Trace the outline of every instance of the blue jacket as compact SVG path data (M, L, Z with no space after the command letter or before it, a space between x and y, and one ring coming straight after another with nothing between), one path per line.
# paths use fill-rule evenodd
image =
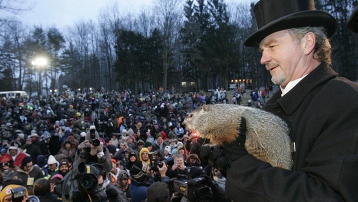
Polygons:
M132 202L141 202L145 200L146 199L146 195L149 184L143 183L144 182L139 182L134 179L132 179L129 189L131 194L132 200Z

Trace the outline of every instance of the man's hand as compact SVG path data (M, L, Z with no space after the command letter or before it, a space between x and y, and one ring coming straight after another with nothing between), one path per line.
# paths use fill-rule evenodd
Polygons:
M232 142L228 144L218 145L217 146L203 145L200 153L201 158L206 158L210 164L214 167L219 169L222 173L225 173L225 171L229 166L230 168L231 163L236 160L247 154L247 151L245 147L246 135L246 121L242 116L241 118L241 122L238 129L238 135L236 139Z
M162 167L157 166L159 172L161 177L165 177L166 175L167 169L168 169L166 164L164 161Z

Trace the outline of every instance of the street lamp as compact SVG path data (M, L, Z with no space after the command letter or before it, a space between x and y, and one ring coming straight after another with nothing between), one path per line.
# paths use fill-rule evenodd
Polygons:
M33 65L39 68L43 68L43 67L47 66L48 62L47 58L43 57L38 57L33 60L32 61L32 65Z
M41 70L44 68L48 65L48 59L45 57L43 57L39 56L32 60L32 65L38 69L39 77L39 81L38 81L39 83L38 96L41 96L42 92L42 82L41 75L42 77Z

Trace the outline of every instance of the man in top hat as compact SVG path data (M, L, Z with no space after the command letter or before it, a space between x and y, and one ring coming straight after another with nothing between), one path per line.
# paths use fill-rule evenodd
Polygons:
M358 6L356 6L351 15L349 19L347 24L348 28L352 30L354 32L358 32Z
M329 14L315 9L313 0L260 0L254 7L254 11L258 28L245 42L245 46L258 47L262 53L261 62L271 74L273 83L280 86L280 90L271 97L264 109L283 118L291 128L290 134L294 148L293 156L293 167L289 170L274 167L248 154L242 143L236 144L224 145L224 153L230 156L231 165L226 169L227 180L226 193L231 200L240 201L358 201L358 193L355 187L358 178L357 173L358 161L357 157L358 135L358 85L338 75L331 67L331 60L330 56L331 48L329 40L336 30L337 26L336 20Z

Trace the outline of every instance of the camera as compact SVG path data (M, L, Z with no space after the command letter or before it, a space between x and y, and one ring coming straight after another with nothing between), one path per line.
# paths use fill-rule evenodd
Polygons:
M101 169L97 168L97 164L91 164L79 163L78 168L70 171L61 182L61 184L57 185L55 190L58 194L62 195L62 198L68 201L80 201L84 202L89 201L104 201L103 195L105 196L104 190L101 190L98 184L98 178L101 173Z
M12 196L12 201L15 202L21 202L24 198L25 197L27 192L25 187L18 187L16 188L15 188L11 190Z
M99 146L100 144L100 143L99 139L96 138L95 131L93 134L90 130L90 142L89 140L90 144L91 144L95 146Z
M157 172L158 170L157 166L159 166L161 168L163 167L163 163L164 163L169 167L170 167L174 164L174 160L171 158L167 158L169 159L165 159L161 161L157 160L155 160L152 167L151 166L151 170L153 170Z
M157 164L161 169L163 166L163 160L162 162L158 162Z
M100 145L100 141L97 139L92 139L90 140L90 144L91 144L97 147L98 146Z
M191 174L185 175L187 176L183 175L178 176L178 178L170 182L169 186L171 190L171 191L176 197L180 198L184 197L190 201L210 201L214 196L212 188L213 184L210 178L210 177L200 174L198 173L202 173L202 168L200 167L193 167L189 169L192 170L196 170L193 172L188 172Z

